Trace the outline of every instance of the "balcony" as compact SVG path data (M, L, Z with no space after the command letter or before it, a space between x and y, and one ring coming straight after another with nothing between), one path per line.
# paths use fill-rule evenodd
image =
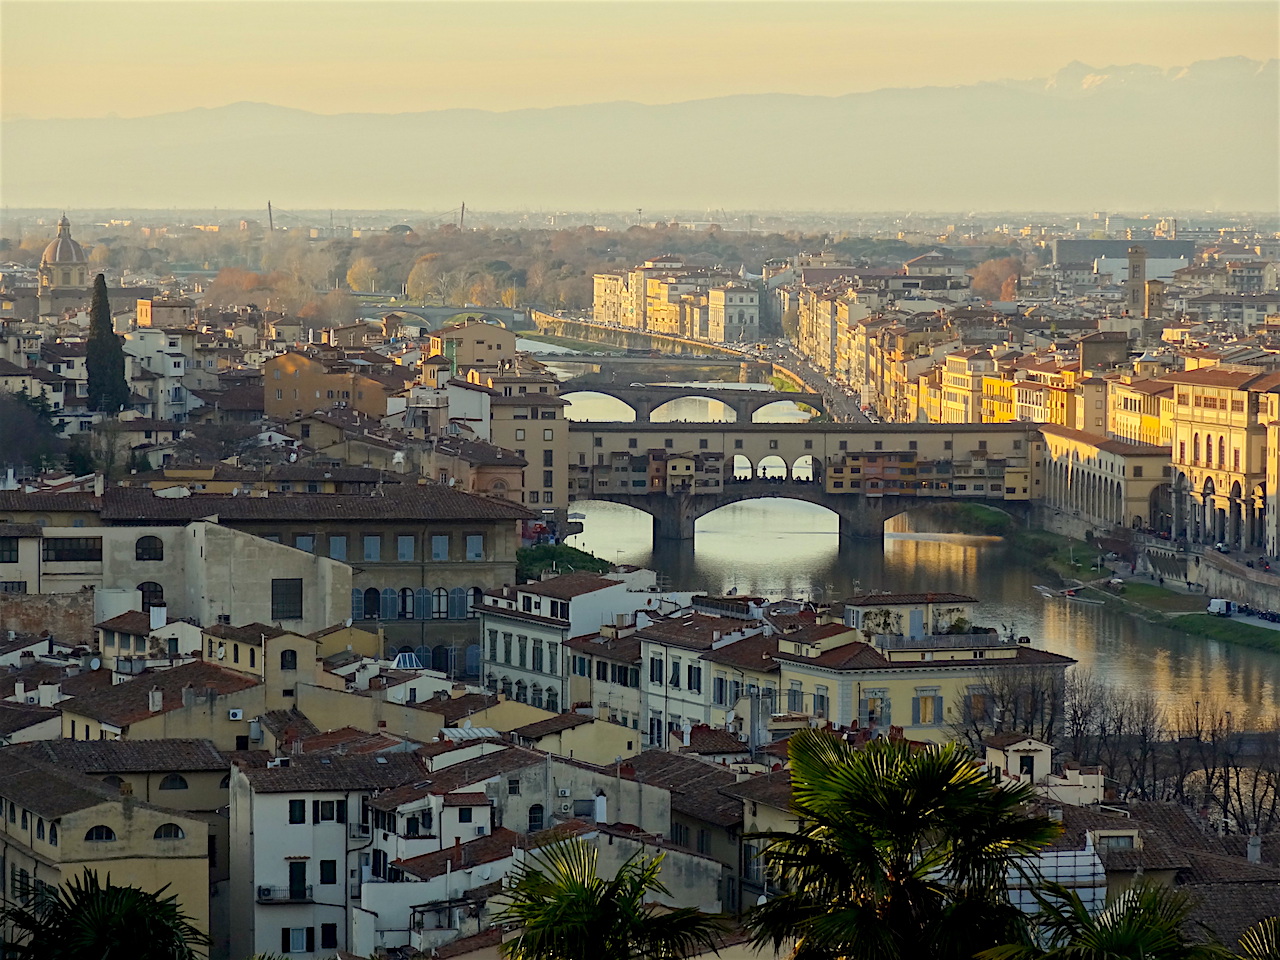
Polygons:
M348 822L348 838L353 840L360 839L368 839L371 834L371 829L369 825L357 822Z
M294 885L281 887L265 886L257 886L257 903L265 904L313 903L313 885Z

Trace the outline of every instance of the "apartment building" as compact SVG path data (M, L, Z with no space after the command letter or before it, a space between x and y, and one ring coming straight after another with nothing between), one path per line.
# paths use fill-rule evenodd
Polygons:
M1174 534L1199 543L1226 543L1249 552L1265 546L1268 527L1267 476L1277 451L1268 442L1271 423L1280 418L1280 372L1258 373L1211 367L1169 374L1161 378L1174 387L1172 467L1174 476L1172 513Z
M751 285L743 281L710 288L708 292L708 322L707 339L717 342L754 341L760 338L759 292Z
M391 363L375 365L358 358L348 359L340 354L326 355L290 351L267 360L261 365L264 381L264 410L267 416L284 419L337 404L375 418L385 417L388 412L388 397L403 391L414 377L414 371Z
M1091 529L1102 531L1118 527L1134 529L1166 529L1170 520L1169 484L1171 480L1170 447L1135 444L1052 424L1040 427L1044 442L1044 502L1052 509L1076 518Z
M423 779L427 770L420 759L409 752L343 755L300 755L269 761L265 767L243 760L232 767L229 787L231 848L229 894L231 901L231 955L238 958L262 952L304 958L328 957L348 947L349 917L360 904L362 884L372 867L370 844L374 815L370 802L380 790L391 790Z
M604 624L613 623L619 615L633 618L638 601L623 581L588 573L572 573L533 583L487 591L477 602L483 645L482 673L486 687L517 701L555 712L570 707L576 700L571 697L569 663L563 656L564 645L572 638L595 633Z
M177 896L192 923L203 932L210 933L210 832L208 823L196 816L144 800L122 786L82 772L23 746L0 752L0 866L0 904L18 907L29 906L37 894L94 870L103 882L109 874L114 883Z

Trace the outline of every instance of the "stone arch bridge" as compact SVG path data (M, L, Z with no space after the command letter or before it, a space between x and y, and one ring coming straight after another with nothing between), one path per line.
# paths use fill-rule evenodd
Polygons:
M757 411L774 403L789 401L808 406L819 411L825 411L825 403L821 395L807 392L782 393L770 391L718 389L707 387L655 386L618 386L601 383L584 383L580 386L573 380L560 391L560 397L569 397L576 393L591 392L618 399L636 412L636 423L651 423L653 411L667 403L684 398L704 398L718 401L734 411L736 423L750 423Z
M620 493L595 493L589 499L624 504L648 514L653 518L653 540L692 540L697 520L723 507L748 500L771 499L789 499L818 504L838 516L840 538L882 538L884 522L902 513L937 503L954 502L951 498L936 498L912 496L853 496L828 493L821 482L754 478L750 480L729 483L720 491L712 494ZM1028 504L988 498L968 498L963 501L1001 510L1020 520L1027 516Z

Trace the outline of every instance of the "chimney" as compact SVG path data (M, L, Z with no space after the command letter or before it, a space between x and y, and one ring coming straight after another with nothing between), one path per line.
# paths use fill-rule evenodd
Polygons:
M25 698L26 688L25 681L17 680L14 686L14 700L19 703L25 702Z
M163 692L157 687L153 687L148 694L148 708L150 712L157 713L163 711Z
M149 611L150 620L149 625L151 630L157 630L163 628L167 622L167 605L153 605Z
M193 707L196 701L196 696L194 688L191 684L187 684L181 691L183 707Z
M1257 835L1252 835L1248 838L1247 845L1247 860L1252 864L1261 864L1262 860L1261 853L1261 837Z

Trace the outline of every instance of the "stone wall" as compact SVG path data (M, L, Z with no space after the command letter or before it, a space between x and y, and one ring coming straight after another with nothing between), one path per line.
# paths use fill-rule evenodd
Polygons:
M0 631L12 630L35 635L50 634L60 641L70 644L91 644L93 639L94 609L94 595L92 590L82 590L74 593L36 595L32 594L0 594Z

